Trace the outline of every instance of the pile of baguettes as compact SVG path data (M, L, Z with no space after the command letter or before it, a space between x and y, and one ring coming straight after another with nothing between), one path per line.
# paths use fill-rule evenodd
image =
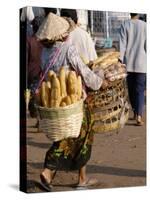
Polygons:
M123 79L126 77L126 66L123 64L122 64L119 62L118 61L120 54L120 53L116 51L117 52L113 52L103 53L105 54L101 56L96 59L93 63L92 67L93 71L104 70L104 76L106 80L113 81Z
M111 52L105 53L101 56L97 58L97 59L93 61L93 65L92 68L98 67L102 69L106 69L109 65L116 64L118 63L118 59L120 55L120 53L116 51L117 52Z
M38 99L38 103L39 105L44 107L53 108L64 107L71 104L76 103L76 102L81 100L82 94L82 83L81 76L78 75L77 76L75 71L66 71L64 67L61 67L59 73L60 74L55 75L57 74L53 71L51 69L48 73L47 81L43 81L39 90Z

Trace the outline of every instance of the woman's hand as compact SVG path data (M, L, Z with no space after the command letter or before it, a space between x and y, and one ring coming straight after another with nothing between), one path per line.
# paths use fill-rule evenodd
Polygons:
M104 70L103 69L95 68L93 71L95 74L103 79L104 79Z

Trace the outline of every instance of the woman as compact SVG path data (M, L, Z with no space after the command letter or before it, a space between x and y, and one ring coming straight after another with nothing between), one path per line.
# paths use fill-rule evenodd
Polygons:
M73 22L60 17L50 13L40 27L36 35L46 47L43 50L42 58L43 68L44 70L49 69L53 70L57 73L61 66L66 66L66 69L74 69L77 73L81 75L85 88L90 88L94 90L98 90L102 86L103 78L95 74L83 63L80 57L77 52L76 48L70 44L66 38L67 38L72 28L73 31ZM92 121L90 117L90 113L87 106L89 105L85 104L85 113L83 122L80 134L78 138L72 138L64 139L58 142L54 142L46 154L44 168L40 176L42 185L47 191L51 191L52 181L54 177L57 170L79 170L79 175L78 186L86 186L91 185L96 183L96 179L88 179L86 175L86 164L90 158L91 154L91 149L93 140L92 125Z

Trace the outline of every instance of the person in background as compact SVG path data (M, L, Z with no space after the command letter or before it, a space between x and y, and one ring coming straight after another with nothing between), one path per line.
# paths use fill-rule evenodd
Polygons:
M43 46L42 45L37 38L35 34L37 31L39 27L43 21L44 18L42 17L35 17L33 21L32 20L33 31L33 35L28 37L27 38L27 66L28 88L32 88L32 86L39 80L41 72L41 55Z
M35 17L44 17L45 15L44 9L41 7L34 7L33 5L32 9Z
M33 30L31 22L32 22L35 17L33 11L32 7L30 6L26 7L25 7L21 9L21 14L20 18L21 24L23 30L26 31L27 35L27 36L31 36L33 34Z
M139 19L145 21L146 23L147 19L147 15L145 14L140 14Z
M36 7L33 7L33 11L34 11L36 16L34 18L31 23L31 24L33 28L33 32L32 36L28 36L27 39L27 54L26 52L27 58L27 72L28 82L27 80L28 87L31 91L31 99L29 103L29 109L31 118L32 117L36 117L36 110L34 104L36 100L35 95L35 88L36 88L39 81L41 74L42 76L41 59L42 51L43 47L42 43L38 40L35 33L37 32L39 27L46 17L49 12L54 13L58 12L57 11L57 9L45 8L44 9ZM34 126L37 127L38 127L38 123ZM43 13L44 11L44 15Z
M30 116L32 117L36 117L36 111L34 106L35 100L35 98L34 91L36 87L41 75L42 75L41 62L41 55L43 46L37 38L35 34L40 26L44 19L43 17L35 17L33 21L32 22L33 32L32 36L28 36L27 38L26 49L26 62L27 80L27 87L31 92L31 98L29 102L29 108ZM36 125L37 128L38 124L38 122Z
M71 44L67 39L69 36L70 31L74 28L72 23L68 20L51 13L49 13L46 19L42 24L36 34L40 41L43 43L44 47L43 51L45 52L42 58L42 64L44 69L53 70L58 74L61 66L64 66L66 70L74 70L77 74L81 75L82 82L86 88L90 88L94 90L98 90L101 86L105 87L105 83L104 85L103 82L104 77L102 77L90 70L89 67L84 64L79 55L74 45ZM89 109L87 104L85 102L85 109L84 122L81 128L79 138L67 138L53 143L50 148L46 153L44 167L40 175L41 180L41 184L46 191L51 191L52 187L52 181L55 175L57 170L68 170L66 171L74 170L79 170L78 182L77 187L84 187L84 188L97 183L97 180L93 178L88 178L86 172L86 165L89 159L90 159L93 140L94 135L93 134L91 126L92 122ZM55 61L52 66L49 67L49 61L53 59L55 57ZM56 58L56 53L59 48L59 53Z
M39 80L41 72L42 72L41 65L41 55L43 46L39 40L37 38L35 33L39 30L38 29L43 21L47 16L50 12L55 14L56 12L57 14L57 9L53 8L45 8L42 10L39 9L41 8L35 7L31 8L33 9L36 15L40 14L33 19L31 23L33 28L33 32L32 36L28 36L27 39L27 64L28 80L28 84L29 88L34 87L35 84L36 86L36 82ZM44 15L43 13L44 11Z
M130 13L131 17L131 19L123 22L120 29L120 40L119 44L120 54L120 61L126 65L128 75L127 78L128 89L129 97L134 115L134 119L136 119L137 123L137 125L143 125L143 118L142 120L144 109L144 97L146 78L146 62L147 58L146 53L146 24L143 20L139 20L139 15L136 13Z
M89 34L78 25L78 22L77 11L73 9L61 9L60 14L62 17L66 17L71 18L74 22L76 27L75 28L70 34L69 37L70 42L75 46L80 56L84 62L86 64L87 64L91 61L95 60L97 58L97 54L95 49L94 42L93 43L92 39Z

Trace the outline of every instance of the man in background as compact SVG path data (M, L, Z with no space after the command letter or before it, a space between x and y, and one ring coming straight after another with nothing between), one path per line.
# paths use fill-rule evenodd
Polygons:
M78 25L78 20L77 11L73 9L61 9L60 14L62 17L66 17L71 18L74 22L76 27L75 28L70 34L69 38L71 43L75 46L81 58L84 62L86 64L87 64L91 61L95 60L97 57L96 51L95 49L94 42L92 40L91 36L83 29Z
M146 28L146 24L143 20L139 20L139 15L136 13L130 13L131 17L131 19L123 22L120 29L120 41L119 45L120 51L120 61L126 65L128 75L127 78L129 97L134 115L134 119L136 119L137 123L137 125L143 125L143 121L142 116L143 118L144 104L144 95L146 79Z

